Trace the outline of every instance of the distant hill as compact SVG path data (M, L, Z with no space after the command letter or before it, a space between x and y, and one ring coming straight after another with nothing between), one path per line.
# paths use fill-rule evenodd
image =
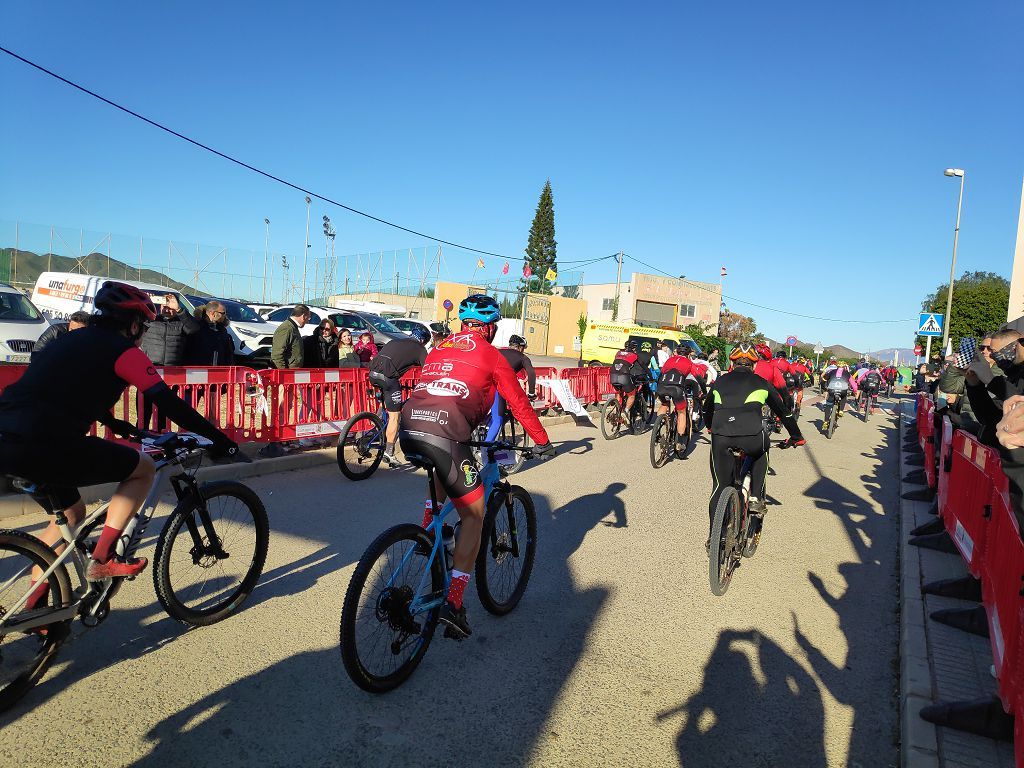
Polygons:
M894 353L898 352L901 363L914 359L913 349L890 348L881 350L872 350L870 354L871 359L886 362L892 361ZM824 346L823 358L833 355L840 359L849 361L858 360L863 353L841 345ZM781 348L786 348L785 344L770 339L766 341L773 350L777 350ZM814 345L801 342L801 346L812 347Z
M185 293L202 293L191 286L174 280L159 271L146 268L140 269L114 259L109 259L105 254L92 253L82 259L80 264L78 259L52 254L40 254L8 247L0 249L0 264L7 265L13 259L16 263L16 282L19 289L33 286L41 273L47 271L71 272L164 285Z

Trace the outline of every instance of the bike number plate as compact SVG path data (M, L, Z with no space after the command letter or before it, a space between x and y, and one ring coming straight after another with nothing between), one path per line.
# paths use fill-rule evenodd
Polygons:
M505 451L499 451L494 454L495 463L501 466L510 466L515 463L515 459L511 452Z

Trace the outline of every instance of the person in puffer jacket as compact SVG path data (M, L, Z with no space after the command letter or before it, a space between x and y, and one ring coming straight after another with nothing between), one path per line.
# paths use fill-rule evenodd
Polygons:
M154 364L161 366L180 366L186 364L186 356L187 338L201 330L200 322L188 313L182 311L175 294L170 293L164 296L164 302L160 307L156 320L152 323L142 339L142 349Z

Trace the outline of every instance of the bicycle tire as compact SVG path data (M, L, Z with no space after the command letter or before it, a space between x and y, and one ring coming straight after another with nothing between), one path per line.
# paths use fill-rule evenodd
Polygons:
M865 394L864 399L863 416L863 420L865 423L869 420L871 399L869 394Z
M259 496L247 486L235 481L220 481L202 484L198 490L204 500L220 546L229 557L224 558L207 552L197 563L191 524L208 545L204 524L200 518L198 501L192 494L181 500L170 515L158 539L154 559L154 586L158 600L165 611L174 619L193 626L204 626L219 622L236 611L253 591L262 572L269 546L269 522L265 508ZM209 603L199 607L190 607L183 598L187 588L172 582L172 566L175 561L175 543L179 542L179 550L192 544L187 553L194 566L210 573L219 565L218 581L224 577L223 560L230 561L231 551L226 548L234 544L231 521L223 514L217 520L209 508L210 501L219 497L231 497L239 501L243 510L239 516L239 524L247 527L251 523L256 535L252 555L243 575L235 588L224 592L212 603L207 602L205 592L211 577L204 578L197 598ZM179 538L183 526L188 536Z
M601 430L602 434L606 440L611 440L616 438L620 435L622 428L622 406L620 402L616 397L607 401L601 412Z
M428 649L438 622L439 608L426 613L419 635L420 643L406 660L387 674L378 674L368 669L360 655L360 642L357 631L359 624L359 602L368 581L385 583L383 579L370 579L373 567L394 545L410 541L414 547L421 548L424 559L431 552L434 542L430 535L419 526L407 523L392 527L378 536L363 553L354 571L346 591L341 614L339 637L341 657L347 674L358 687L372 693L384 693L401 685L416 669ZM393 610L383 602L384 593L392 587L387 587L373 599L372 615L382 625L386 619L393 630L392 618L401 618L400 612L381 617L381 610ZM435 557L431 564L431 588L436 594L444 590L445 577L442 557ZM420 579L416 576L412 586L413 590Z
M374 412L364 411L349 419L339 438L337 449L337 463L342 474L352 481L366 480L376 471L382 461L385 444L383 420ZM367 430L365 424L367 420L373 425ZM358 424L360 429L355 429Z
M23 697L45 674L69 633L71 620L64 620L45 626L46 634L12 631L0 634L0 712L7 710ZM0 530L0 578L2 583L12 585L11 593L0 593L0 604L13 606L29 588L27 579L17 579L18 584L25 582L23 587L14 588L8 577L3 555L5 551L24 558L29 562L16 566L16 573L31 564L44 569L49 568L57 557L52 549L35 537L19 530ZM50 593L46 604L54 608L70 604L73 598L73 591L67 570L62 563L49 577ZM22 655L27 657L27 666L7 683L7 667Z
M658 469L666 465L670 457L670 451L674 449L672 432L668 418L676 418L674 413L659 414L655 420L650 439L650 459L653 468Z
M535 559L537 539L537 525L535 508L530 494L520 486L509 486L507 491L499 489L493 494L485 517L481 534L481 545L477 558L475 570L478 596L485 610L494 615L503 616L512 611L519 603L528 585ZM512 584L508 596L503 599L495 594L498 580L488 573L488 566L494 563L503 566L514 560L522 561L518 577ZM517 520L514 511L517 501L522 508L526 524L525 543L521 535L521 521ZM520 552L516 556L514 543L518 543ZM507 526L503 531L499 529L503 523ZM503 520L498 518L504 513Z
M734 487L730 486L721 491L711 529L710 541L712 546L709 555L709 582L712 593L716 596L723 596L730 586L732 576L739 558L733 551L725 552L726 538L730 532L735 536L738 532L738 511L739 494Z

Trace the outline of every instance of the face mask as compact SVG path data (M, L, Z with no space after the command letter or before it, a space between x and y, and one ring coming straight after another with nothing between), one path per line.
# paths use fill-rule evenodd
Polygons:
M1004 371L1006 371L1014 365L1016 360L1016 349L1019 341L1015 340L996 351L992 352L992 357L998 367Z

